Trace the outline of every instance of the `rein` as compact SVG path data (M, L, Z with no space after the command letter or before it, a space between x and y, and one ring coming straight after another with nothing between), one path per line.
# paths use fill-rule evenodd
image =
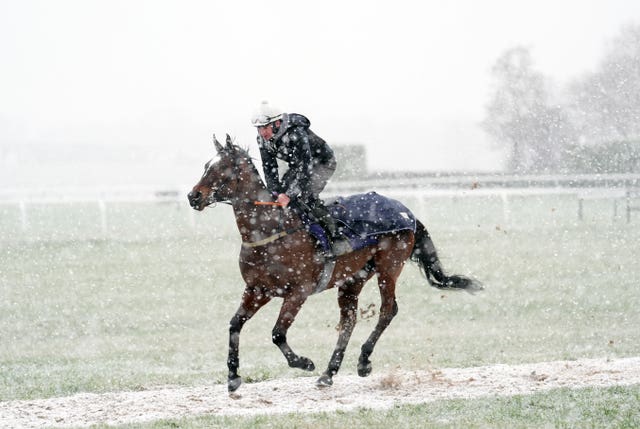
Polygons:
M251 248L262 246L268 244L286 236L294 233L304 228L302 227L299 227L291 229L282 231L278 233L268 237L264 239L253 242L243 242L241 246ZM281 203L277 202L265 201L254 201L254 205L259 206L269 206L284 207L285 205Z
M253 242L243 242L242 245L243 247L252 248L262 246L268 244L286 236L294 233L303 229L303 227L297 227L297 228L286 230L276 234L268 237L264 239Z

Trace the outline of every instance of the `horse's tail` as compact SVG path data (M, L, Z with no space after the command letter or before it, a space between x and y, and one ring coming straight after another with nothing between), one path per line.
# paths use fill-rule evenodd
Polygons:
M474 279L459 275L451 275L449 276L445 274L430 236L424 225L418 219L416 221L415 244L411 255L411 259L418 264L425 275L430 285L439 289L446 289L465 290L471 293L484 289L481 283Z

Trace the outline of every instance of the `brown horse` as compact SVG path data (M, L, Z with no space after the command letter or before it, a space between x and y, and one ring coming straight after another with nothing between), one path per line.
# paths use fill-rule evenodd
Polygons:
M233 393L242 383L239 373L239 335L243 325L273 298L282 298L283 302L277 321L272 331L272 339L284 355L290 367L313 371L316 367L311 360L295 353L287 342L287 332L305 301L312 294L318 292L317 284L326 283L325 289L337 287L340 318L338 340L326 370L317 381L317 386L330 386L333 382L332 377L337 373L356 322L359 295L364 285L373 275L377 273L381 302L378 324L362 347L358 363L358 375L368 376L373 368L369 359L379 338L398 311L395 295L396 283L406 261L410 258L419 264L431 285L448 289L463 289L472 292L483 288L477 281L463 276L448 276L444 274L431 239L424 226L417 220L415 232L407 230L379 235L376 244L338 257L333 261L333 272L325 273L326 259L318 248L317 243L295 211L275 205L273 196L265 187L256 168L247 152L235 145L227 135L226 147L213 138L219 156L206 164L204 174L188 196L191 207L199 211L216 202L231 203L242 240L239 262L241 274L246 284L239 308L230 321L228 361L228 390Z

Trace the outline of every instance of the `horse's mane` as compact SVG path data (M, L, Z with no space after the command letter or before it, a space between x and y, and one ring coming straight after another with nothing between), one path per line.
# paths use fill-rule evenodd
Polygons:
M250 166L255 172L259 177L259 174L254 162L254 158L250 155L248 147L242 147L234 143L224 147L224 152L226 152L235 159L243 159L247 160Z
M249 153L249 148L247 147L242 147L234 143L230 146L226 146L230 149L234 155L235 156L240 157L244 157L249 159L253 159L252 158Z

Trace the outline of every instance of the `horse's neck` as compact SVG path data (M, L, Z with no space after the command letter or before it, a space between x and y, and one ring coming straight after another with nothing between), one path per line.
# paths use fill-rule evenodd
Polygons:
M240 233L244 242L255 242L269 237L280 232L296 228L301 225L301 221L298 216L289 209L284 208L272 205L261 205L255 203L266 202L273 202L273 198L261 182L255 182L245 190L240 197L236 198L232 203L237 225Z
M252 206L246 205L239 210L234 207L237 225L244 242L256 242L270 237L283 231L286 231L297 227L300 221L290 210L272 206Z

